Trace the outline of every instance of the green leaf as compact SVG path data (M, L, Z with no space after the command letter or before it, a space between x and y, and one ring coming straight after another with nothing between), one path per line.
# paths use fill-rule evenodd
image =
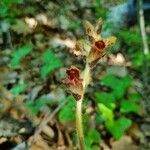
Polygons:
M134 44L135 45L140 45L141 44L141 40L140 33L139 32L131 31L122 31L120 32L119 33L120 37L122 38L124 42L125 42L130 46Z
M95 95L96 99L95 99L97 103L101 103L108 107L108 108L113 109L115 108L115 103L114 105L115 99L115 98L113 94L112 93L108 93L100 92L102 93L95 92Z
M131 120L124 117L117 119L119 120L114 120L114 115L113 111L104 105L102 104L98 104L98 107L99 113L100 111L105 122L106 127L111 134L112 134L115 139L119 139L124 133L127 128L130 127L132 122L131 121Z
M90 137L91 141L91 144L96 143L97 145L100 141L100 136L99 132L95 129L93 129L89 131L87 136Z
M37 99L33 101L28 100L26 103L26 105L33 114L36 115L38 114L41 108L42 107L46 105L51 104L50 100L46 99Z
M60 58L59 60L49 48L44 54L43 53L42 59L44 63L41 69L41 76L44 80L48 74L52 72L56 69L61 67L63 65L61 61L60 62Z
M102 83L107 86L111 88L112 90L112 95L113 93L117 100L118 99L119 99L123 97L127 89L130 85L132 81L132 80L130 76L126 76L122 78L119 78L113 75L109 74L108 74L104 76L102 80Z
M126 130L126 129L130 127L132 123L131 120L124 117L121 118L120 117L117 121L116 120L112 126L107 126L107 128L116 140L117 140L123 135Z
M137 93L132 93L128 95L128 99L133 102L139 102L141 100L141 96Z
M99 147L97 146L93 146L93 144L99 144L100 142L100 138L101 140L99 132L97 130L93 129L89 131L85 137L85 144L86 150L92 150L94 149L97 150L95 149L99 150L97 148Z
M99 103L98 105L98 109L100 113L101 111L102 117L108 126L112 126L114 122L114 114L112 110L107 107L103 104Z
M120 111L124 113L135 112L136 114L139 110L139 105L133 102L127 101L125 100L121 102L121 106Z
M91 147L93 148L90 150L100 150L100 147L95 145Z
M26 45L25 45L17 50L12 54L11 65L13 67L14 67L20 64L21 59L23 59L26 55L30 53L33 47L31 46L33 45L28 44Z
M12 2L16 4L20 4L24 2L24 0L12 0Z
M5 17L7 13L8 9L5 5L1 5L0 10L1 17Z
M75 108L76 102L73 96L69 96L68 98L67 96L67 103L60 111L58 115L60 122L62 122L62 123L75 121Z
M143 65L144 59L144 54L141 52L137 52L132 54L131 55L132 66L136 69L140 69L138 70L142 69L138 67L141 67Z
M21 92L27 88L27 84L23 83L21 83L13 87L10 91L11 93L15 95L19 95Z

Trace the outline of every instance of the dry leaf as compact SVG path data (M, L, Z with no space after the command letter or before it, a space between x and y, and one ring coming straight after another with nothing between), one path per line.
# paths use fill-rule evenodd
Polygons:
M7 138L3 137L1 138L0 139L0 144L2 144L7 141Z
M112 142L111 144L112 148L112 150L140 150L140 148L134 144L130 136L125 135L123 136L122 136L120 140Z
M45 141L42 140L44 139L40 136L39 135L36 139L36 142L32 145L31 146L29 149L30 150L54 150L52 149L51 149Z

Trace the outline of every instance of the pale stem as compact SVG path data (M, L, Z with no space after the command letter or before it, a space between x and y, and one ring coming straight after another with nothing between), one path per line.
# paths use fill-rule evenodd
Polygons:
M83 81L83 93L80 100L77 101L76 110L76 125L78 140L80 146L80 150L85 150L84 135L82 123L82 104L84 95L86 88L90 81L90 68L88 64L86 64L86 66L84 70L82 75Z
M82 101L84 100L80 99L81 100L77 101L76 112L76 127L77 131L78 141L80 146L80 150L85 150L84 137L82 123Z
M143 4L143 0L139 0L138 3L139 1L139 20L141 33L142 39L144 49L144 53L146 56L149 52L149 48L148 45L146 32L145 29L145 22L144 17Z

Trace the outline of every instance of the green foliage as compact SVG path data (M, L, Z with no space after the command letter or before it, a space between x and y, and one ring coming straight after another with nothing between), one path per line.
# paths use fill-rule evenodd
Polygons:
M33 101L28 100L26 103L27 108L35 115L37 115L40 111L41 107L51 104L50 100L46 99L37 99Z
M126 76L121 78L119 78L113 75L109 74L108 74L104 76L102 80L102 83L107 86L111 88L112 90L112 92L111 93L116 97L114 98L119 99L123 97L126 92L127 88L131 85L132 79L130 76Z
M10 62L12 67L14 67L20 64L21 59L23 59L26 55L30 53L33 47L31 46L33 45L28 44L26 45L25 45L21 47L12 54L12 57L11 62Z
M133 112L137 113L139 110L139 104L136 104L136 103L124 100L121 102L121 105L120 112L126 113Z
M141 96L137 93L133 92L135 93L131 93L128 95L128 99L133 102L140 102L141 98Z
M100 6L101 0L95 0L93 4L95 11L95 12L97 19L101 16L101 17L105 18L106 14L106 8L104 8L101 4Z
M144 62L144 56L143 51L141 45L142 45L141 43L141 39L140 32L139 32L137 27L136 26L130 30L129 29L122 31L118 32L118 35L117 35L121 44L120 47L121 49L122 43L125 47L126 51L127 52L132 63L132 67L135 69L140 71L141 73L141 68L139 67L142 67Z
M141 44L141 37L139 32L135 31L123 30L125 31L122 31L118 33L123 42L130 46L134 44L134 45L138 45L137 46Z
M62 123L75 121L75 108L76 102L73 96L69 96L68 98L67 96L67 104L62 108L64 109L61 109L58 115L60 122L62 122Z
M131 125L132 124L131 120L124 117L122 117L117 120L113 122L115 123L111 126L107 126L108 129L115 139L117 140L123 135L127 128L128 129Z
M101 115L104 121L105 121L107 126L112 126L114 123L114 115L113 111L104 105L105 104L98 103L98 109L101 113Z
M101 103L108 107L108 108L113 109L115 108L115 103L114 105L115 100L115 96L111 93L100 92L102 93L95 92L95 95L96 99L95 99L97 103Z
M52 72L56 69L62 66L63 65L60 59L58 59L52 51L53 50L48 49L47 52L46 50L42 56L42 60L44 63L41 69L41 76L44 80L48 74Z
M109 88L111 88L111 90L109 93L103 92L95 92L95 100L98 107L98 112L100 116L99 118L100 122L102 122L100 118L102 118L105 125L107 129L112 135L115 139L119 139L124 133L129 126L131 126L131 120L121 116L124 116L122 115L131 112L138 113L139 109L139 102L140 96L136 93L128 93L128 90L127 90L131 85L132 79L130 76L120 77L120 78L114 75L110 74L106 74L102 79L102 83ZM116 120L115 118L116 112L116 110L118 115L118 113L120 114L120 118ZM128 97L124 101L125 97L125 96ZM126 96L126 93L128 96L129 97ZM119 108L119 112L118 112L118 108Z
M97 130L93 129L89 131L88 132L85 137L85 146L86 150L99 150L99 148L97 145L96 147L96 143L98 145L100 142L100 138L101 140L99 132Z
M27 88L27 84L23 83L21 83L15 86L10 90L12 94L17 95L18 95L24 90Z
M9 19L15 17L16 14L15 13L13 9L13 7L17 4L23 3L23 0L4 0L0 1L0 13L2 18L5 19L7 19L4 17L8 17L6 18Z
M143 64L144 60L144 55L142 51L143 50L140 50L135 53L131 54L131 57L132 65L135 69L139 69L139 66L140 68Z
M108 130L113 136L117 141L124 133L127 128L131 126L131 120L124 117L122 117L117 120L114 119L114 112L110 109L104 105L99 103L98 106L99 111L102 115L102 117L104 120L106 127Z

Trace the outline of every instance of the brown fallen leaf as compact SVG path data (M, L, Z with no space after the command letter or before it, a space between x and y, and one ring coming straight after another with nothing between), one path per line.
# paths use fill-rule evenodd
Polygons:
M45 141L43 141L43 139L40 135L36 138L36 142L30 146L32 147L29 148L29 150L54 150L52 149L51 149Z
M1 138L0 139L0 144L2 144L7 141L7 138L3 137Z
M145 141L144 136L144 135L142 131L140 129L137 124L133 124L128 130L128 135L130 135L134 141L137 141L139 143L144 143L144 139Z
M100 145L100 146L102 149L103 150L110 150L110 147L104 142L106 141L101 140Z
M121 137L120 140L116 141L112 141L111 146L112 146L112 150L140 150L140 147L139 147L133 143L133 142L130 136L125 135Z

